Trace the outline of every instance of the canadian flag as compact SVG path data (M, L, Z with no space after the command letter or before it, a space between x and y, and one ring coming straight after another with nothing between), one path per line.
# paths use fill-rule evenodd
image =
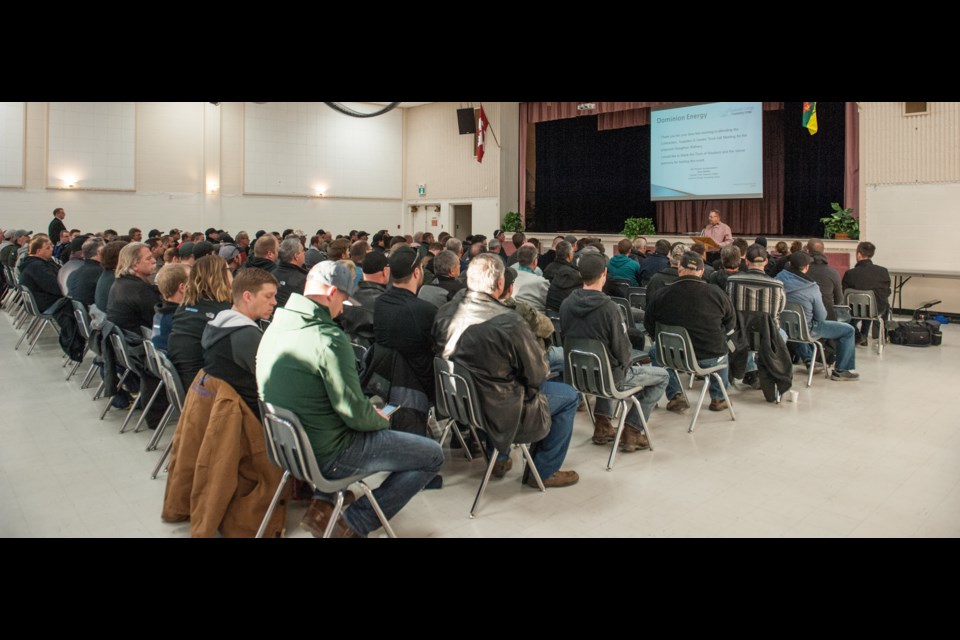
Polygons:
M482 161L484 154L484 144L485 130L489 124L482 105L481 106L479 112L477 139L477 159L478 163Z

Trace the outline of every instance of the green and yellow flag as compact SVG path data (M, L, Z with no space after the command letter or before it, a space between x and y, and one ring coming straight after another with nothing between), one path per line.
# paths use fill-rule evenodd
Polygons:
M816 112L816 102L803 102L802 126L804 127L809 131L810 135L816 134L818 130L818 126Z

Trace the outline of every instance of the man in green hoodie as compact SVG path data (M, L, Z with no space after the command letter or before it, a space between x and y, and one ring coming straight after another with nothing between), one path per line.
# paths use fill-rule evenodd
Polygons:
M391 518L436 475L443 462L442 448L434 441L417 435L390 430L387 416L372 406L361 390L353 352L349 339L334 322L356 286L350 272L343 264L328 260L316 264L308 273L303 296L293 292L284 308L277 308L273 321L262 337L257 355L256 374L261 400L295 412L303 425L322 473L328 478L340 478L383 471L392 472L373 493L386 517ZM333 532L337 537L364 537L381 525L368 499L364 496L344 510ZM332 511L330 495L317 494L303 524L316 535L322 535Z

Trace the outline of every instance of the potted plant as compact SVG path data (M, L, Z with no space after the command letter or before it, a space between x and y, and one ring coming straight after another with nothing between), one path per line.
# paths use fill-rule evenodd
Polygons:
M656 234L654 223L652 218L626 218L621 235L632 240L639 236L648 236Z
M859 239L859 221L852 216L853 212L852 208L842 208L839 203L834 202L830 204L834 211L831 215L820 219L825 228L825 238L832 237L839 240L854 239Z
M519 213L510 211L504 217L501 228L505 232L515 232L524 231L524 226Z

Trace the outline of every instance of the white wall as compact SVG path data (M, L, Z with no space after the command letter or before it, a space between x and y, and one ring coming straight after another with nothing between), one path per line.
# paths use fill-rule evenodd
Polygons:
M404 207L403 233L413 234L418 231L431 231L435 237L441 232L454 233L453 205L471 205L472 216L471 223L473 234L484 234L489 238L500 223L500 202L498 198L421 198L407 201ZM419 205L418 213L411 213L410 205ZM437 227L430 226L430 221L435 216L438 223ZM435 206L440 206L440 212L433 211ZM429 211L424 212L425 206Z

